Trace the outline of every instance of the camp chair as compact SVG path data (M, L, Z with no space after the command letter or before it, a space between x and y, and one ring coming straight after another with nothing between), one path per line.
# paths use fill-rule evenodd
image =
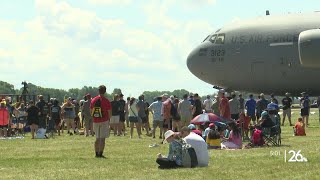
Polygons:
M12 118L11 133L12 131L11 135L14 136L25 136L25 132L24 129L26 125L27 121L27 117L26 116L23 116L19 117L14 117Z
M280 146L281 144L281 132L280 119L278 114L274 115L269 115L273 122L274 122L275 126L267 128L262 128L262 134L266 145L271 146Z

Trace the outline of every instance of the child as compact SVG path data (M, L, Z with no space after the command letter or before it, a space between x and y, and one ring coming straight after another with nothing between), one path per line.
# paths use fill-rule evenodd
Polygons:
M204 140L206 140L210 131L212 128L211 128L212 126L214 130L215 126L214 123L206 122L205 125L206 128L202 136Z
M227 138L223 138L225 141L221 143L221 148L224 149L242 149L242 142L241 133L237 126L235 122L232 122L228 123L228 129L230 132L229 137Z
M221 145L220 134L218 131L213 128L213 129L210 130L207 137L206 142L208 146L208 149L221 149Z
M294 135L297 136L306 136L304 125L303 120L302 118L298 118L298 120L293 128L294 132Z
M262 136L262 131L260 126L258 125L257 124L253 132L251 140L253 146L263 146L264 144L264 140Z

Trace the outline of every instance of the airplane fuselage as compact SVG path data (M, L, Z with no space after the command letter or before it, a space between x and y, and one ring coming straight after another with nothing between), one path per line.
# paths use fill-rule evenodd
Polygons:
M320 69L301 66L301 59L299 55L299 37L302 32L312 29L320 29L320 13L314 13L306 15L299 14L280 16L270 16L262 17L249 21L235 23L224 27L212 34L202 43L190 53L187 62L188 67L192 73L200 79L208 83L227 89L260 93L260 92L269 93L282 94L289 92L296 94L305 91L313 95L320 94L320 82L318 79L320 76Z

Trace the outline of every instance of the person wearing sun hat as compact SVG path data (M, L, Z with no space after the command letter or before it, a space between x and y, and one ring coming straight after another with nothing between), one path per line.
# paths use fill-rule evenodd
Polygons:
M159 168L162 169L168 169L177 168L182 166L182 140L171 130L169 130L164 133L164 143L169 143L169 151L168 156L164 156L160 153L159 153L156 161L159 165Z

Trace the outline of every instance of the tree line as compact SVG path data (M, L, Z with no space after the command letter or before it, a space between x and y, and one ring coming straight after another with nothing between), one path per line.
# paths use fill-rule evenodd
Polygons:
M45 98L55 98L59 100L59 102L63 102L65 98L70 97L78 100L83 99L83 96L88 93L93 97L97 95L98 95L98 87L86 86L81 87L83 88L72 88L68 90L42 87L31 83L27 83L28 87L28 91L29 95L27 99L33 99L30 97L38 95L44 95ZM179 90L169 91L145 91L141 93L145 96L145 100L150 103L155 99L155 97L159 96L164 94L173 95L179 98L182 98L184 94L188 94L192 93L184 89L177 89ZM12 84L2 81L0 81L0 96L4 97L5 96L9 94L16 95L21 95L23 91L23 85L21 85L21 88L15 88ZM106 96L108 99L112 100L114 94L121 94L121 91L122 92L120 88L116 88L111 92L113 93L107 93ZM13 100L17 98L12 96Z

